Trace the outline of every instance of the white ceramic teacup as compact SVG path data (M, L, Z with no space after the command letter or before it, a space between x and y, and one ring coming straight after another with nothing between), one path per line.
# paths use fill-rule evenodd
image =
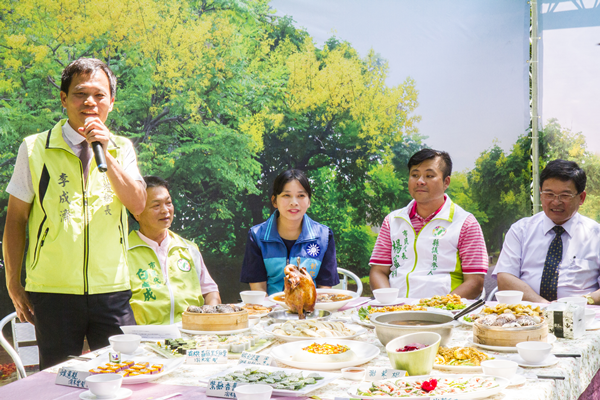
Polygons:
M266 295L266 292L262 291L254 291L250 290L248 291L244 291L240 292L240 296L242 300L245 304L261 304L264 299Z
M523 292L515 290L505 290L503 291L498 291L495 295L498 302L510 305L511 304L517 304L522 300L523 296Z
M114 374L97 374L88 376L85 380L90 391L98 399L109 399L114 398L122 383L123 376L118 374Z
M580 296L580 297L575 296L573 297L566 297L558 299L557 302L566 303L572 303L583 306L584 308L587 304L587 299L584 297Z
M363 380L366 374L366 370L365 368L355 367L349 367L341 370L342 374L342 377L347 379L354 380Z
M518 363L513 361L507 360L486 360L480 363L484 373L484 374L489 375L502 377L506 378L510 380L516 373L518 367Z
M379 303L384 304L388 304L393 302L397 299L399 290L398 288L382 288L373 290L373 294L375 298Z
M252 384L250 385L237 386L234 390L237 400L269 400L271 397L273 388L271 386L263 384Z
M517 350L522 359L529 363L536 364L542 362L549 355L552 348L551 344L544 342L530 341L525 342L521 342L516 344Z
M115 335L108 338L112 348L116 351L126 354L132 354L136 351L140 344L141 336L133 334L123 334L119 335Z

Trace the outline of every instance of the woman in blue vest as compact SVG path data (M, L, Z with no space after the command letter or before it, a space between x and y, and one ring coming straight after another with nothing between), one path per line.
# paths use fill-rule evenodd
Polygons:
M249 283L252 290L266 291L270 295L284 290L284 268L288 263L296 264L299 256L300 266L306 268L318 287L330 287L339 283L334 239L332 231L326 226L314 221L305 214L310 205L312 191L306 175L300 170L290 169L278 175L274 182L271 200L275 211L268 220L251 228L249 232L241 274L241 282Z

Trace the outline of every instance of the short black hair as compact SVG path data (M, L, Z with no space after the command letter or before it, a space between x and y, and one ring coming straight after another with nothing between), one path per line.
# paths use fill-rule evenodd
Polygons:
M170 190L170 186L168 182L164 179L157 176L149 175L147 175L143 177L143 178L146 184L147 188L159 187L163 187L167 189L168 190Z
M112 71L105 63L98 59L92 58L79 58L68 65L62 72L60 90L68 95L69 88L73 78L76 75L86 75L91 74L99 70L101 70L105 72L108 78L110 85L110 94L111 98L115 98L117 81L116 77Z
M564 182L569 181L573 182L576 188L578 194L582 193L585 189L587 180L586 174L584 170L580 168L576 162L559 159L556 159L548 163L541 173L540 178L540 190L541 190L544 182L548 179L557 179Z
M441 158L444 164L442 167L443 177L444 179L451 175L452 169L452 161L450 155L444 151L440 151L428 148L424 148L415 153L409 160L407 164L408 169L410 173L411 167L418 165L427 160L433 159L437 157Z
M289 182L293 180L297 180L307 193L310 200L312 193L309 181L304 172L300 170L296 169L290 169L279 174L275 179L273 185L272 197L276 197L283 192L285 185Z

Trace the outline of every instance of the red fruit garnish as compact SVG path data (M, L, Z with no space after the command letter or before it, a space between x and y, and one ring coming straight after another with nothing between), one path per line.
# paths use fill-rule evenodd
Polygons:
M433 378L428 381L424 381L422 384L421 389L427 392L433 391L436 388L437 384L437 380Z

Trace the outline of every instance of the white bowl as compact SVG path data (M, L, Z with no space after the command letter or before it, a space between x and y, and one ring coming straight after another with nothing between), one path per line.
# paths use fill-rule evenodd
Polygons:
M347 367L349 368L345 368L341 369L342 375L342 377L347 379L354 380L363 380L366 374L366 370L365 368L355 367Z
M587 300L586 298L581 296L579 297L574 296L576 297L566 297L558 299L557 302L566 303L572 303L583 306L584 308L587 304Z
M240 294L242 301L246 304L261 304L264 299L266 295L266 292L262 291L241 291Z
M489 375L502 377L506 378L510 380L514 376L516 372L518 367L518 363L513 361L507 360L486 360L481 362L481 366L485 375Z
M596 316L596 314L595 310L590 308L586 308L585 311L585 325L587 326L591 325L594 321Z
M114 350L126 354L132 354L136 351L139 346L141 340L141 336L132 334L122 334L109 337L109 341L111 345Z
M85 378L88 387L91 393L96 396L97 399L107 399L114 398L116 393L119 389L121 387L123 376L118 374L114 374L99 374L91 375Z
M271 397L273 389L271 386L263 384L252 384L250 385L237 386L234 390L237 400L269 400Z
M398 298L399 288L382 288L373 290L373 294L375 298L379 303L384 304L388 304L393 302Z
M514 290L506 290L504 291L499 291L495 293L496 298L499 303L509 304L517 304L522 300L523 296L523 292Z
M522 359L529 363L533 363L533 364L542 362L550 353L552 346L551 344L543 342L531 341L526 342L521 342L516 344L517 350Z

